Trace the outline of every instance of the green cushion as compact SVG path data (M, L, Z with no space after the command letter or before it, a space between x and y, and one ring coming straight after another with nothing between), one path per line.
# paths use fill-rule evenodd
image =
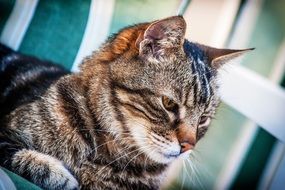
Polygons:
M4 168L1 168L10 178L14 184L17 190L40 190L42 189L37 186L31 183L25 179L19 176Z

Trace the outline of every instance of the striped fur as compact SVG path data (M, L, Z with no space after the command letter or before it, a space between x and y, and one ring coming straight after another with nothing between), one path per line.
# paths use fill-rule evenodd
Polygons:
M124 29L107 41L99 51L95 52L83 62L80 73L71 74L59 67L34 58L21 55L1 46L0 51L1 58L0 87L1 118L0 147L0 164L30 180L45 189L158 189L163 179L167 167L179 155L192 149L197 141L205 134L211 119L219 102L216 78L217 70L211 67L211 61L199 46L184 39L186 23L182 17L172 17L158 21L136 25ZM170 111L165 108L162 102L162 96L167 97L175 102L175 111ZM201 116L207 117L206 123L200 123Z

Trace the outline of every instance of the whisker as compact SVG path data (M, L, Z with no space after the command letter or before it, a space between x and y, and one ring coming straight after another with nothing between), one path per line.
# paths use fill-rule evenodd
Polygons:
M190 166L192 170L194 175L193 176L196 180L197 183L194 184L193 182L193 185L198 186L199 189L205 189L205 187L201 181L201 178L200 173L195 165L191 162L190 161L188 158L187 160L186 160L189 166Z
M92 154L97 149L109 143L117 141L120 143L119 141L122 139L115 138L111 140L97 146L92 149L90 153ZM137 137L137 139L143 140L147 140L147 138L145 137ZM128 139L133 140L131 137L124 137L124 140Z
M99 170L97 174L100 175L104 170L106 168L112 164L113 163L126 156L134 152L139 150L141 147L139 148L134 150L130 152L128 152L128 153L121 156L112 161L108 164Z
M182 183L180 189L181 190L184 188L185 179L185 175L183 171L182 172ZM183 167L185 165L183 160ZM182 168L182 170L183 170L183 169Z
M139 156L139 155L144 154L144 152L140 152L142 153L139 153L127 162L127 163L123 169L122 172L123 173L126 168L131 162L133 160Z

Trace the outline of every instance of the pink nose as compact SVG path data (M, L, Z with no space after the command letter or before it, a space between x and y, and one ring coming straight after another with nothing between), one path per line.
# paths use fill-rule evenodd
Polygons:
M182 153L194 148L194 147L196 143L196 132L192 127L185 125L187 124L181 123L178 127L177 133L177 137L180 144L181 148L180 152Z
M194 148L194 146L188 142L183 142L181 143L180 144L181 148L180 153L183 153L189 150Z

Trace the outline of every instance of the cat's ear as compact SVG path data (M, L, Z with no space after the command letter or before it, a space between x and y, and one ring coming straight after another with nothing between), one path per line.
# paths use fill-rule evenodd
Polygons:
M233 49L220 49L207 46L198 44L200 45L198 46L203 50L205 54L208 58L209 63L210 63L212 68L217 69L221 67L222 65L231 60L244 54L245 53L255 49L256 48L241 49L237 50Z
M136 46L139 50L140 55L145 56L150 56L153 58L159 59L170 53L183 45L186 28L186 22L182 16L174 16L168 18L156 21L150 24L145 31L140 34L136 41Z

